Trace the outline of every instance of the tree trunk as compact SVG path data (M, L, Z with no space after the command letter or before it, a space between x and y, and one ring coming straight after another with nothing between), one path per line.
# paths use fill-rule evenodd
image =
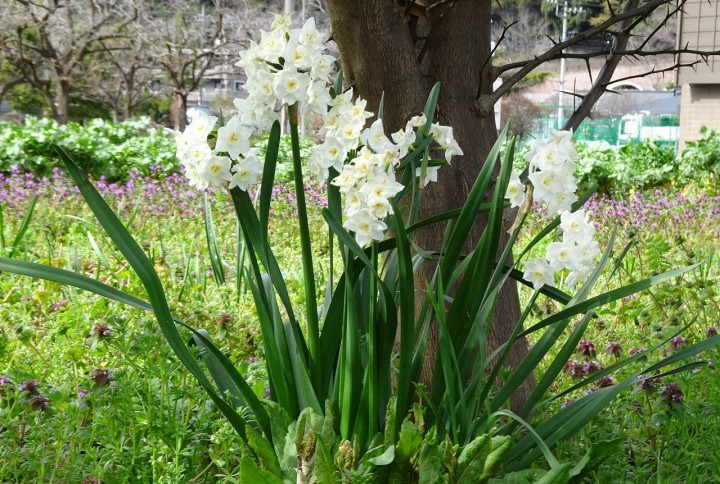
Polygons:
M122 113L122 117L123 121L127 121L127 120L131 119L132 115L133 101L130 95L126 96L124 104L123 102Z
M428 1L425 19L406 16L403 7L386 0L369 0L357 1L329 0L328 5L333 28L333 37L340 49L346 83L357 88L357 94L368 99L370 110L375 109L384 91L384 123L389 133L404 126L406 119L420 111L431 86L436 82L442 83L436 116L440 123L454 127L454 134L465 154L451 165L441 168L437 184L431 184L425 192L421 216L427 216L461 206L497 137L493 110L483 112L477 108L476 96L492 93L492 77L490 60L490 0L456 1ZM508 339L521 314L516 285L511 282L506 284L498 299L488 344L496 348ZM437 329L430 333L421 379L426 386L430 382L438 349ZM415 240L422 247L429 250L439 250L443 230L429 228L416 232ZM527 353L527 345L523 340L515 344L506 364L514 367ZM424 280L430 278L435 268L426 263L416 277L419 290L424 291ZM474 247L482 233L484 222L481 218L470 235L467 247ZM514 397L512 406L516 408L524 401L534 382L530 382Z
M61 125L67 124L69 117L68 109L69 103L69 97L70 85L68 81L63 79L57 81L54 115L55 119Z
M177 97L178 101L175 116L175 129L179 131L184 131L187 124L187 105L188 95L180 93Z

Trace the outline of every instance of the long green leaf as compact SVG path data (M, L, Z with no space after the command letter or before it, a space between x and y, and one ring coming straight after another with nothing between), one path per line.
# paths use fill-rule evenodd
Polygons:
M247 406L252 410L253 414L266 438L272 443L273 437L269 417L263 405L237 369L223 353L216 347L207 331L202 329L197 330L184 323L179 323L193 333L193 342L202 349L201 354L215 382L222 391L227 391L237 398L239 405Z
M671 271L635 282L588 299L580 303L568 307L532 326L518 335L518 339L564 319L583 313L614 301L649 288L660 283L678 276L698 267L700 263Z
M246 441L245 421L216 391L185 344L174 323L161 282L150 260L84 174L61 147L56 147L59 155L64 162L72 178L98 220L139 277L148 293L150 301L161 329L169 344L180 360L195 377L241 437Z
M259 218L263 234L267 240L270 206L272 198L272 190L275 178L275 175L278 158L281 130L279 122L275 121L272 126L268 138L267 146L260 191L259 206Z
M51 281L66 285L73 286L99 295L106 298L145 310L152 311L152 306L148 303L131 295L86 276L70 271L36 263L0 257L0 272L7 272L38 279L42 279Z
M12 258L16 253L19 248L22 241L31 221L38 198L36 194L31 200L28 208L25 213L15 238L14 238L8 257Z
M441 264L441 273L444 283L447 284L449 277L459 258L463 247L466 243L469 234L485 195L486 190L490 182L491 176L507 133L508 127L506 126L491 150L463 206L447 245Z
M214 225L211 206L209 202L208 193L203 193L203 203L204 223L209 257L215 281L217 285L225 285L225 278L221 255Z
M299 142L297 104L288 107L288 115L290 127L297 216L300 239L303 280L305 299L305 309L307 328L307 347L309 362L310 374L314 388L318 392L322 376L322 368L320 364L319 345L320 331L319 327L316 286L313 260L312 241L310 233L305 194L305 189L300 152L300 140ZM317 410L321 413L322 409Z

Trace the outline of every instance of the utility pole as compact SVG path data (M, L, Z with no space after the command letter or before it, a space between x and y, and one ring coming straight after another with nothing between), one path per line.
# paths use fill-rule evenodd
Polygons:
M548 2L555 5L555 15L559 17L559 9L562 8L562 27L560 39L561 43L567 40L568 20L568 14L569 12L574 15L580 13L584 10L582 6L577 6L569 7L569 0L548 0ZM560 72L558 98L557 121L557 127L559 130L562 126L562 122L564 117L564 101L565 81L566 59L561 56L560 63Z
M560 74L558 102L558 117L557 129L560 129L562 125L562 120L564 116L563 95L564 97L564 92L566 60L564 56L560 59ZM568 22L567 18L568 12L568 0L564 0L563 5L562 28L561 38L560 41L563 42L567 39L567 26Z

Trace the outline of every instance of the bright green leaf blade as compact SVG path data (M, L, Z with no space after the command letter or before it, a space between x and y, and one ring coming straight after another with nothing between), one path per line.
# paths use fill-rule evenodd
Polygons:
M18 250L31 222L35 207L38 199L36 194L31 200L28 208L23 218L15 238L10 249L8 257L12 258Z
M178 332L168 306L163 287L157 274L147 256L87 178L62 148L56 147L59 155L64 162L70 174L84 198L100 223L142 281L147 292L161 330L169 344L180 360L196 378L242 438L246 439L245 422L235 410L216 392Z

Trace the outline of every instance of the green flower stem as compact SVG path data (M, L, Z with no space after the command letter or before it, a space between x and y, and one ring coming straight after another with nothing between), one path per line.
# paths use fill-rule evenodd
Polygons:
M377 310L376 296L377 290L378 252L377 247L377 242L373 241L372 244L371 259L373 267L373 272L370 276L369 310L368 347L369 399L369 411L368 413L369 419L368 423L369 427L368 437L371 438L376 434L378 422L378 407L379 391L377 370L378 366L376 314Z
M290 126L294 176L300 234L307 321L308 347L310 362L309 366L311 380L316 391L319 390L321 379L321 368L319 364L319 333L318 311L316 299L316 289L314 276L311 244L302 171L299 140L297 104L288 107L288 115Z

